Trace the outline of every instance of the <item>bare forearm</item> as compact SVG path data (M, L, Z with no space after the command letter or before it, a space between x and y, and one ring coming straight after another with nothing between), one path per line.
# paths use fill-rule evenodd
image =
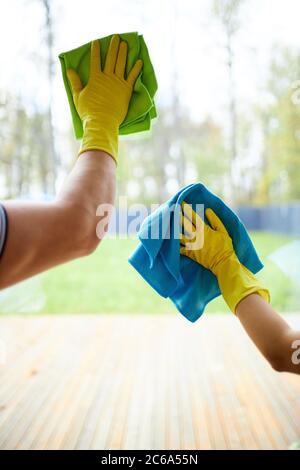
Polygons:
M114 160L106 153L99 151L91 151L83 154L79 157L56 199L53 203L36 203L17 201L8 201L4 203L8 216L9 227L7 241L4 253L0 263L0 288L6 287L31 276L57 265L92 252L100 241L96 234L96 227L97 221L96 210L99 204L113 204L115 196L115 178L116 166Z
M116 166L114 159L104 152L100 151L87 151L79 156L75 165L58 194L57 201L61 203L70 203L79 207L87 211L90 215L96 219L96 213L97 207L101 204L114 204L116 180L115 182Z
M295 341L300 340L300 332L292 330L286 322L266 301L256 294L252 294L245 298L238 304L236 312L239 319L247 333L258 348L265 357L276 370L296 373L300 375L300 364L293 363L292 357L294 352L293 345Z

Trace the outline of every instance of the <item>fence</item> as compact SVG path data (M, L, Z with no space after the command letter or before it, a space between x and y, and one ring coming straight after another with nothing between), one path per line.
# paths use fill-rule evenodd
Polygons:
M237 213L245 225L248 230L266 231L291 235L296 236L300 236L300 202L296 202L288 204L264 206L265 207L241 207L237 209Z
M300 236L300 202L298 203L292 203L284 205L273 205L262 207L257 207L245 206L235 209L235 211L243 222L248 230L265 231L286 234L294 236ZM134 216L125 209L116 209L116 211L110 222L109 232L112 234L118 233L119 235L123 235L127 234L134 235L140 226L140 223L132 223L136 221L137 214ZM139 216L139 222L141 222L141 218ZM148 212L150 214L150 208Z

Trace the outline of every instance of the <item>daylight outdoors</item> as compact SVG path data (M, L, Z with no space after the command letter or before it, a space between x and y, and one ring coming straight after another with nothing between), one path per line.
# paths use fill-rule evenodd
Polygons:
M272 306L281 314L296 318L300 311L300 38L299 26L300 6L299 0L111 0L107 2L100 0L9 0L1 10L0 23L1 66L0 71L0 200L17 199L36 201L52 201L75 162L80 144L75 138L58 55L106 35L136 31L144 36L157 79L158 89L155 99L158 115L149 133L121 138L118 161L116 207L126 218L129 205L141 203L148 207L165 202L185 185L201 182L226 202L244 222L264 267L257 277L270 290ZM93 254L59 266L0 291L0 312L5 322L21 320L18 335L26 318L49 322L72 316L74 325L85 333L84 318L104 318L107 323L124 315L135 332L135 320L149 322L157 315L163 332L169 318L175 322L181 315L170 300L160 297L127 262L138 242L137 234L111 226L110 231ZM284 433L273 431L268 411L263 411L266 434L244 433L238 445L224 424L224 443L217 432L209 439L198 435L201 448L289 448L298 446L300 409L297 414L288 418ZM93 444L88 444L87 434L62 438L45 433L44 441L38 442L38 426L26 444L25 431L15 435L5 426L10 415L2 417L0 421L4 427L0 439L0 447L40 448L48 441L48 446L66 448L103 445L113 447L135 445L133 433L117 440L117 425L111 424L109 438L96 427ZM221 296L208 304L203 317L193 326L183 319L173 328L176 336L193 334L192 327L204 335L204 321L235 321ZM140 433L140 448L159 448L159 436ZM170 436L167 444L189 448L190 441ZM234 334L238 326L234 324L228 344L224 348L224 362ZM203 341L216 346L218 340L210 331L211 341L203 336ZM37 332L51 324L35 323ZM271 396L259 381L264 399ZM249 357L259 357L249 346ZM291 382L294 388L299 394L299 382ZM157 345L158 338L150 330L149 334ZM272 375L268 375L269 385L275 387ZM282 397L288 382L281 383ZM61 334L60 325L51 334ZM181 324L185 333L176 333ZM154 406L150 399L145 410ZM71 410L68 424L73 424ZM242 395L243 385L236 386ZM216 383L217 370L212 368ZM277 412L282 404L278 397ZM45 361L39 355L41 368ZM153 421L159 416L155 410Z
M138 31L144 35L156 73L158 83L157 104L159 117L151 133L144 138L125 140L121 143L118 173L118 196L128 196L129 203L161 204L185 184L201 181L235 208L251 233L252 238L265 266L262 277L272 289L273 305L282 311L296 311L300 306L298 292L300 279L289 275L289 260L283 267L277 250L299 236L300 166L298 162L300 150L300 57L297 1L244 0L227 2L206 0L184 2L168 1L146 2L142 0L100 2L86 0L85 10L88 20L81 21L82 3L39 0L11 0L6 6L0 20L2 63L0 78L0 173L2 198L51 199L73 164L78 146L74 138L58 57L59 53L78 46L95 38L118 32ZM129 265L127 259L136 244L134 235L127 239L123 235L120 239L103 241L103 250L99 249L92 257L68 264L0 293L1 312L86 313L108 312L149 313L176 312L172 304L158 297ZM216 299L207 309L212 312L226 310L224 302ZM295 257L292 247L288 256Z

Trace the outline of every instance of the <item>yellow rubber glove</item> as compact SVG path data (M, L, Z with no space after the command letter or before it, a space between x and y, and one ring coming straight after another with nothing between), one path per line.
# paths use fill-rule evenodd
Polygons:
M91 45L90 70L89 79L87 85L83 88L81 81L76 71L72 69L68 69L67 74L72 90L74 103L77 111L83 123L84 133L79 154L89 150L102 150L108 153L116 160L118 152L118 141L119 127L126 117L133 89L134 84L143 66L143 62L139 59L135 64L128 75L127 79L124 78L127 56L127 42L121 41L118 35L114 35L111 40L107 54L103 72L101 69L101 61L100 40L93 41Z
M210 225L205 224L199 215L187 203L183 202L181 223L183 232L181 243L180 253L192 259L206 268L212 271L217 277L220 289L223 296L230 309L235 313L238 303L247 296L251 294L256 293L263 297L266 301L270 301L269 291L260 285L255 276L244 266L240 262L234 250L232 240L222 222L212 209L207 209L205 213Z

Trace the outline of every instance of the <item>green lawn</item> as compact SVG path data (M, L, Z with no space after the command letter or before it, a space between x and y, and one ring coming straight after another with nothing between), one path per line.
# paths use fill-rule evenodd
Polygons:
M42 310L45 313L96 313L100 312L113 313L119 312L130 313L164 313L177 311L172 303L156 294L128 263L127 259L138 242L134 239L110 239L106 238L94 255L56 268L44 274L41 279L47 302ZM271 290L273 306L281 311L300 310L299 301L297 302L295 289L290 282L279 270L275 265L267 260L265 268L260 276ZM253 233L252 238L263 261L276 249L292 239L288 237L263 233ZM208 306L208 311L214 312L228 310L221 298L217 299Z

